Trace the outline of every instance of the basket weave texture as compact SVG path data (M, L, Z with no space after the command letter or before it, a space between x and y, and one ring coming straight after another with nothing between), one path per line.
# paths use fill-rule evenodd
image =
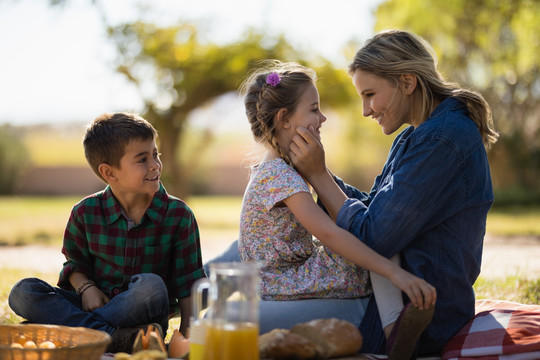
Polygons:
M0 325L0 360L83 360L99 360L104 353L111 340L110 336L106 332L80 327L73 327L50 325L25 324L23 325ZM22 336L39 344L45 341L51 341L62 345L54 349L44 349L12 348L11 344L17 341Z

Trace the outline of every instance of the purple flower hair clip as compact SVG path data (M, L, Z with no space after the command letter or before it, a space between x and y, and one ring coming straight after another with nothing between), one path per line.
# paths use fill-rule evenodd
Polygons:
M281 80L280 76L275 72L273 72L269 74L266 79L266 83L272 86L273 87L278 86L276 85L280 84Z

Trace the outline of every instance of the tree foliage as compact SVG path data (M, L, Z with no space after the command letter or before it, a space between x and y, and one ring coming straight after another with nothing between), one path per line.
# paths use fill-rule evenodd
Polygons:
M160 27L154 24L136 22L109 28L109 35L117 46L119 56L117 70L123 74L138 87L145 104L144 117L154 124L160 135L160 148L164 165L164 180L172 193L181 197L189 192L188 181L197 165L205 147L209 144L212 134L210 128L206 130L205 135L193 152L182 159L189 159L182 164L178 155L184 141L188 116L192 111L227 93L236 91L243 80L258 62L265 59L279 59L285 61L295 61L306 64L301 55L289 45L284 37L269 38L249 30L244 39L235 43L220 45L200 42L196 25L183 23L176 26ZM316 69L320 78L321 97L328 104L333 105L349 101L354 96L350 91L351 86L347 74L340 70L336 70L330 62L319 58Z
M9 125L2 125L0 128L0 162L2 169L0 172L0 194L10 194L14 192L19 184L22 177L29 164L29 159L28 152L24 144L20 139L20 134L17 133L16 129Z
M452 0L446 1L414 0L388 0L377 8L377 31L389 28L399 28L413 31L431 43L439 59L439 67L447 78L480 91L491 105L497 130L502 134L490 155L495 184L499 187L517 186L523 189L535 191L540 186L540 63L537 57L540 44L540 8L538 0Z

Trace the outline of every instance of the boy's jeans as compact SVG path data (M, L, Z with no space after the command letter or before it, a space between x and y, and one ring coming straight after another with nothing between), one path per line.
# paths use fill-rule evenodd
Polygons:
M53 287L44 281L36 278L26 278L15 284L9 296L9 305L14 312L31 323L50 324L90 328L104 331L112 335L117 328L133 327L153 323L160 323L165 334L167 330L169 305L167 288L160 276L150 273L145 273L132 276L127 290L114 297L102 307L90 312L82 310L81 299L75 292Z

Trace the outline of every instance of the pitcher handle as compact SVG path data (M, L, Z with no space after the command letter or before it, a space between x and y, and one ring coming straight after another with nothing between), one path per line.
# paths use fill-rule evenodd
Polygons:
M192 315L195 321L201 320L200 314L203 309L204 311L204 303L205 301L204 290L206 290L206 302L207 307L211 306L208 304L210 285L210 281L206 278L201 278L194 283L192 287Z

